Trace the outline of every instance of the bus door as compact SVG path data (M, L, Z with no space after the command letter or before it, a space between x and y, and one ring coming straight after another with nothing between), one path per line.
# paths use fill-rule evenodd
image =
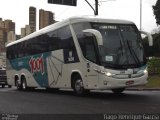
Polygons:
M92 36L86 36L84 41L83 48L85 49L82 49L83 54L86 59L87 59L86 68L86 75L87 81L86 79L86 84L88 88L96 88L98 85L97 86L98 82L98 78L99 74L96 70L98 66L97 67L98 59L98 51L97 51L98 49L96 47L96 39Z

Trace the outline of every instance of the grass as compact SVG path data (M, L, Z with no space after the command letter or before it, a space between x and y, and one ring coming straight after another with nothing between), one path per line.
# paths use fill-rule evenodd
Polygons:
M160 91L160 74L156 74L154 75L149 75L148 79L148 83L145 85L132 87L140 90L147 89L159 89Z
M148 83L143 87L150 88L159 88L160 90L160 74L155 74L157 75L150 75L148 78Z

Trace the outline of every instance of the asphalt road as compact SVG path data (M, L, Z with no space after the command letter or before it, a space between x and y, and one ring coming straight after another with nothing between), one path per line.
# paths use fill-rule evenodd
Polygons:
M45 90L24 91L17 91L16 88L0 88L0 113L3 114L57 114L110 114L145 114L145 113L149 114L153 114L160 113L160 91L125 91L121 94L113 94L113 93L109 91L99 92L92 92L87 95L83 97L81 97L74 95L72 91L65 91L61 90L57 92L48 92Z

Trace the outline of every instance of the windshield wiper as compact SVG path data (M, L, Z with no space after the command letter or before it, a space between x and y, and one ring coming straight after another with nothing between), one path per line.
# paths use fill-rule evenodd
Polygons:
M135 52L130 45L128 39L126 39L127 45L131 54L131 55L138 66L139 64L140 66L140 61L138 57Z
M120 59L124 54L125 52L126 54L126 49L124 47L122 43L122 40L120 40L120 47L118 49L118 53L120 50L120 54L119 52L116 59L116 62L114 63L119 64L120 60ZM125 63L120 63L123 65Z

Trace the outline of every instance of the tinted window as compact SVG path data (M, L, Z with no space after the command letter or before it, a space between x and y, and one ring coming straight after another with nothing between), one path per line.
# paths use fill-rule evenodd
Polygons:
M57 30L53 30L53 31L40 35L25 41L19 43L14 45L7 48L7 58L12 59L23 57L27 55L31 55L38 54L51 51L62 49L66 49L70 50L75 51L75 47L74 43L69 26L66 26Z
M78 41L79 43L84 57L89 60L95 63L99 62L98 61L98 55L97 46L96 48L97 43L96 39L94 35L90 34L85 35L85 33L83 33L83 30L91 28L90 23L76 23L78 24L74 24L73 27L76 33L76 35L78 39Z
M60 49L60 45L59 47L60 43L60 40L57 35L57 30L53 30L55 31L52 31L46 34L48 43L49 44L48 49L50 51L56 50Z
M70 30L70 28L69 27L65 27L58 30L58 37L60 40L60 45L59 45L61 49L75 49L75 48L72 36Z

